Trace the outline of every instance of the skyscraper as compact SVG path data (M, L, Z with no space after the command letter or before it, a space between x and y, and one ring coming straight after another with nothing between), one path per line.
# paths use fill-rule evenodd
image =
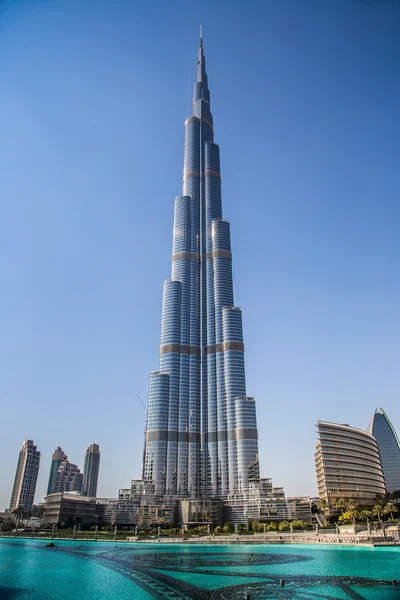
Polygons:
M38 451L32 440L24 440L19 456L14 484L10 504L10 510L21 507L28 511L32 509L38 476L40 460L40 451Z
M83 490L86 496L93 497L97 497L98 473L99 475L100 456L99 445L95 444L89 445L86 451L84 463L83 482Z
M326 500L328 514L335 514L338 510L335 503L340 499L353 499L361 505L374 505L376 496L385 494L385 486L382 467L377 443L373 436L366 432L346 425L318 421L318 438L315 456L318 489L320 498Z
M56 480L57 472L59 467L62 462L67 460L67 456L60 446L55 451L52 456L52 460L51 465L47 491L47 495L53 493L56 489Z
M259 481L258 440L255 400L246 396L242 311L234 305L232 274L232 258L229 222L222 216L220 159L219 146L214 143L214 130L202 38L198 49L197 77L194 87L192 114L185 122L183 181L183 195L175 198L171 279L164 282L159 370L150 374L149 401L144 453L143 478L153 483L156 494L167 494L181 497L222 499L247 489L251 481Z
M382 464L386 487L387 492L391 492L400 491L400 446L399 439L395 430L384 410L381 408L376 409L368 426L367 430L377 441Z
M67 460L61 462L57 471L56 476L54 492L82 491L83 481L83 476L76 464L71 463Z

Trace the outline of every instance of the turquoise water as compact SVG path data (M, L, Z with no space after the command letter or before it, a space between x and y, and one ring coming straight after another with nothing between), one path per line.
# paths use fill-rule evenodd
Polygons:
M115 547L113 543L56 541L57 549L45 548L46 541L2 539L0 543L0 600L101 600L105 599L138 600L173 598L179 599L230 600L243 599L246 591L252 599L265 599L386 600L400 599L400 548L382 548L299 545L284 546L270 545L223 545L163 544L126 544ZM398 579L398 587L392 586L392 579ZM280 578L286 580L283 588L280 584Z

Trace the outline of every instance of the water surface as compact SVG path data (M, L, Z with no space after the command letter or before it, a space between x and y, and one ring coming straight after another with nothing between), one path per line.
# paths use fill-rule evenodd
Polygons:
M57 549L47 549L45 540L24 540L2 539L0 543L0 600L132 600L164 599L211 600L243 600L246 591L252 599L367 600L400 600L400 548L383 548L294 545L287 546L263 545L125 544L116 546L112 543L90 542L56 541ZM393 578L399 581L398 588L392 585ZM279 584L282 578L285 582L283 587Z

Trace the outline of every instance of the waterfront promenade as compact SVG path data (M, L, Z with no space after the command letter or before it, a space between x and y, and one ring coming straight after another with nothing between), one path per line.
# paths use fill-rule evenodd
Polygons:
M117 535L100 533L96 534L88 532L68 532L61 529L54 532L38 532L32 533L24 532L16 533L12 532L0 534L0 538L58 540L82 541L118 543L163 544L211 544L215 545L250 544L275 545L306 544L319 545L328 544L332 545L383 546L400 546L399 531L398 527L389 527L385 530L369 531L365 529L355 533L343 532L339 533L334 529L322 529L318 532L277 532L249 535L244 534L191 536L187 535L165 536L133 536L119 531Z

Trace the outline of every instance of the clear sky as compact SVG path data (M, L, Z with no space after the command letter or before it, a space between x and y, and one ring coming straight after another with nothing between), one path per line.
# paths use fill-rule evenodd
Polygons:
M145 412L136 395L147 402L149 372L158 368L162 281L170 277L174 196L182 193L183 121L190 114L199 29L202 22L217 141L221 147L224 216L231 221L236 303L243 308L248 394L257 398L262 476L269 476L290 495L316 494L314 455L316 420L330 420L365 428L375 407L383 406L399 431L400 283L399 201L400 157L400 2L380 0L153 1L93 0L2 0L0 7L0 424L0 509L9 503L19 449L24 439L34 439L42 453L36 502L44 498L52 452L58 444L82 467L86 445L95 442L101 447L99 495L112 496L140 475Z

